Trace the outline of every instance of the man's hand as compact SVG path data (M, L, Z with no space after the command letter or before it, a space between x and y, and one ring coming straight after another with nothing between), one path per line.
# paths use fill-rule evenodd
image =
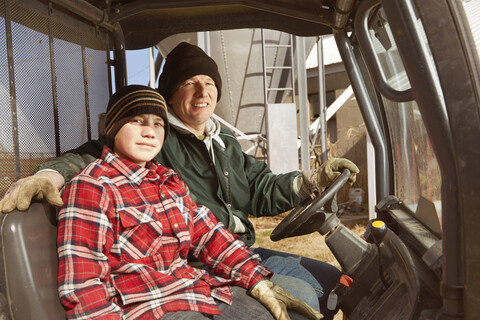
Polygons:
M358 167L354 163L347 159L341 158L333 158L326 161L321 167L317 169L316 175L316 179L319 186L324 188L329 186L333 181L339 177L344 169L348 169L351 173L347 183L351 185L355 182L356 176L359 172Z
M277 285L275 285L269 280L265 279L258 282L249 290L249 294L263 304L267 308L268 308L273 315L278 320L291 320L286 309L292 309L304 315L308 318L314 320L319 320L323 318L322 314L311 307L303 301L296 298Z
M302 172L301 179L298 179L299 185L297 188L297 194L303 199L304 199L312 194L316 191L320 193L325 188L329 186L335 179L339 177L344 169L348 169L351 173L348 182L351 186L355 182L356 176L359 172L358 168L354 163L347 159L341 158L333 158L328 160L319 168Z
M59 188L63 186L64 180L60 174L56 172L47 172L42 174L38 174L21 179L14 183L7 191L4 197L0 202L0 213L8 213L16 209L21 210L27 210L32 201L40 201L45 200L53 206L59 206L64 205L60 195Z

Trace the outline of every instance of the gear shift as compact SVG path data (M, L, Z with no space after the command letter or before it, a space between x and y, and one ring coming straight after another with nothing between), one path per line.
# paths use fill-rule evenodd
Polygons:
M379 271L379 275L382 282L387 289L389 286L385 278L383 270L382 253L382 249L384 241L384 238L387 232L387 228L386 224L382 221L380 220L376 220L372 222L371 227L371 231L376 247L377 245L378 251Z

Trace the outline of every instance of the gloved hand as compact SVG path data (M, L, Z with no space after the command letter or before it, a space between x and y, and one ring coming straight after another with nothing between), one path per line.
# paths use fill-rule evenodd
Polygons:
M27 210L33 200L38 201L45 200L53 206L61 206L63 203L58 188L50 178L34 175L19 180L13 184L7 191L2 200L0 200L0 213L8 213L16 209L21 210Z
M339 177L344 169L348 169L351 173L347 182L351 185L355 182L356 176L359 172L358 168L354 163L347 159L341 158L330 158L320 167L315 169L302 172L301 178L299 178L297 182L300 186L298 188L297 194L303 199L309 196L316 191L320 192L331 184L335 179Z
M303 301L296 298L280 287L274 284L269 279L265 279L258 282L248 291L250 295L256 299L269 309L270 311L277 320L291 320L286 309L291 309L301 313L311 320L319 320L323 318L322 314L311 307Z

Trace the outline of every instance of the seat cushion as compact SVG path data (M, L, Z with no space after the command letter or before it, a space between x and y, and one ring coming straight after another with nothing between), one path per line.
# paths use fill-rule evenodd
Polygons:
M7 297L10 306L11 317L15 319L43 319L47 320L65 319L65 312L59 300L57 292L57 276L58 262L56 248L57 226L56 209L46 203L33 203L27 211L14 211L2 217L1 235L0 246L2 253L1 266L3 270L0 285L1 292Z

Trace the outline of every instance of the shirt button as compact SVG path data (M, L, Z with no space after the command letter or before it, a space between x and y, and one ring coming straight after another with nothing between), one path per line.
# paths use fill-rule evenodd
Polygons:
M231 204L227 204L227 207L230 208L231 208Z
M137 214L137 219L141 220L142 219L142 215L141 214Z
M176 223L172 226L175 228L178 228L178 223Z
M230 174L226 171L225 173L224 171L224 175L227 176Z
M154 174L150 171L149 173L148 171L148 175L151 176Z
M209 166L210 165L212 168L214 166L213 162L210 162Z

